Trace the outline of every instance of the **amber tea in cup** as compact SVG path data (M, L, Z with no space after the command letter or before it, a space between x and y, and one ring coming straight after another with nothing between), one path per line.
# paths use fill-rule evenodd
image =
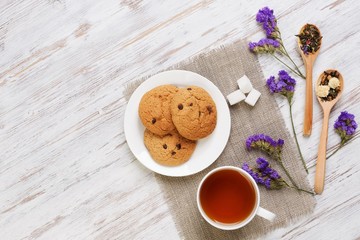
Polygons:
M255 207L256 199L255 190L251 182L238 172L230 169L225 169L225 170L216 172L207 178L204 182L200 191L200 201L203 209L208 216L215 221L225 223L234 223L242 221L248 217L251 214Z
M251 221L255 215L261 216L271 221L275 216L274 214L260 207L259 206L260 195L256 183L250 175L240 168L229 166L215 168L204 177L199 186L197 196L198 207L203 217L212 225L218 228L226 230L238 229Z

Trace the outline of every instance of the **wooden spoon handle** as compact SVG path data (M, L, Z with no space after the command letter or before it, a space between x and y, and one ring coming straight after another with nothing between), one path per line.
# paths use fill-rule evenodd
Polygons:
M306 64L306 86L305 105L305 113L304 117L303 134L305 136L310 136L311 134L312 129L313 109L313 98L312 77L313 67L312 63L308 63L310 64Z
M326 153L328 134L328 124L329 120L330 110L325 110L324 108L324 116L322 129L321 133L319 146L318 151L318 155L316 167L315 179L314 190L316 194L321 194L323 191L324 187L325 175L326 157Z

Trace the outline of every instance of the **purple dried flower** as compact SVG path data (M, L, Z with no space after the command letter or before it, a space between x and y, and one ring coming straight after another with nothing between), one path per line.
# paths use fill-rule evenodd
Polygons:
M263 158L258 158L256 161L258 165L259 170L263 171L268 168L269 164L269 162L268 162Z
M290 102L292 98L295 90L296 80L292 78L289 74L289 73L284 70L280 70L278 74L278 78L277 82L274 76L270 76L270 77L267 81L267 85L271 93L279 93L284 96L288 98Z
M256 173L252 168L251 169L247 163L243 163L242 168L244 170L252 176L252 177L255 181L255 182L259 184L263 184L264 182L264 181L257 171Z
M269 175L270 178L273 179L280 179L281 177L276 170L273 170Z
M262 24L263 28L266 32L267 37L275 39L278 35L277 20L273 13L273 10L269 9L268 7L264 7L264 8L259 10L256 16L256 21Z
M304 167L307 172L308 172L303 156L300 149L295 131L292 114L292 100L294 93L296 84L296 80L291 77L288 72L284 70L280 70L278 73L278 80L276 80L274 76L270 76L266 83L270 92L273 94L274 93L278 93L286 97L288 101L289 105L290 114L291 118L291 122L292 128L300 157L302 161ZM279 142L278 145L282 145L284 143Z
M274 76L270 76L270 77L267 81L267 85L271 93L277 93L277 85L275 81L275 77Z
M274 157L276 160L281 161L281 153L282 147L284 143L284 140L280 139L277 141L274 140L269 136L262 134L256 134L258 135L253 135L249 137L246 141L246 146L248 150L255 149L259 149L263 151L269 155Z
M305 55L308 55L309 54L309 50L308 45L303 45L300 47L302 51L303 51Z
M280 43L276 40L267 38L263 38L258 42L250 42L249 44L249 48L252 52L259 53L273 53L279 49L280 45Z
M271 168L269 163L266 159L262 158L258 158L256 161L258 165L258 170L263 174L261 175L266 176L272 179L276 179L280 178L280 177L276 170Z
M248 164L246 163L242 164L242 169L249 173L258 184L263 185L268 189L279 189L287 185L275 169L272 168L267 160L263 158L258 158L256 162L257 162L257 167L254 169L250 168Z
M262 39L258 42L249 42L249 48L251 52L258 53L269 53L273 55L275 59L276 59L282 63L299 76L305 79L305 76L301 72L286 50L282 40L280 31L277 25L277 20L274 14L273 10L267 7L264 7L258 11L256 17L256 21L261 24L266 33L266 38ZM283 55L290 59L294 65L295 69L294 69L286 64L279 58L275 54ZM292 88L288 88L290 92Z
M272 46L275 48L276 48L280 47L280 43L276 40L267 38L265 38L261 39L258 43L259 46L271 45Z
M268 189L272 188L271 187L271 179L269 178L267 178L264 182L265 187Z
M284 144L284 140L283 139L279 139L277 143L278 146L283 146Z
M248 45L250 50L253 51L254 51L254 49L259 45L255 42L249 42L249 44Z
M336 132L340 135L342 144L343 144L351 138L354 134L358 126L355 120L355 116L354 115L347 112L348 111L342 111L337 120L335 121L334 126Z
M251 174L252 171L248 164L245 162L244 164L243 162L242 169L244 170L250 174L251 176L250 172Z

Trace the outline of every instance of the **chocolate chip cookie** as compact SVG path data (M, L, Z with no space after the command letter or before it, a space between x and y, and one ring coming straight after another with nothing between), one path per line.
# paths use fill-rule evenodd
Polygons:
M184 163L189 160L196 147L196 141L188 140L183 137L175 130L170 133L166 135L162 136L157 135L146 129L144 133L144 143L153 159L160 164L168 166L176 166Z
M170 109L171 109L172 120L176 128L181 135L186 138L192 140L197 140L205 137L211 134L216 127L217 117L217 111L216 106L211 96L203 88L195 86L190 86L186 88L179 89L177 93L173 96L171 103Z
M139 105L138 113L143 125L153 133L162 136L167 134L174 130L175 128L171 118L170 107L170 103L173 96L178 90L178 88L172 85L163 85L155 88L145 93L140 102Z

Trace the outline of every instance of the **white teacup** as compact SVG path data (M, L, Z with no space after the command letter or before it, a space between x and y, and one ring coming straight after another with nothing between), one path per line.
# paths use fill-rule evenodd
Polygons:
M258 187L254 179L246 172L240 168L229 166L224 166L212 170L201 180L197 193L197 203L199 211L205 220L212 225L217 228L225 230L232 230L241 228L247 224L257 215L271 221L277 216L273 213L260 207L260 195Z

